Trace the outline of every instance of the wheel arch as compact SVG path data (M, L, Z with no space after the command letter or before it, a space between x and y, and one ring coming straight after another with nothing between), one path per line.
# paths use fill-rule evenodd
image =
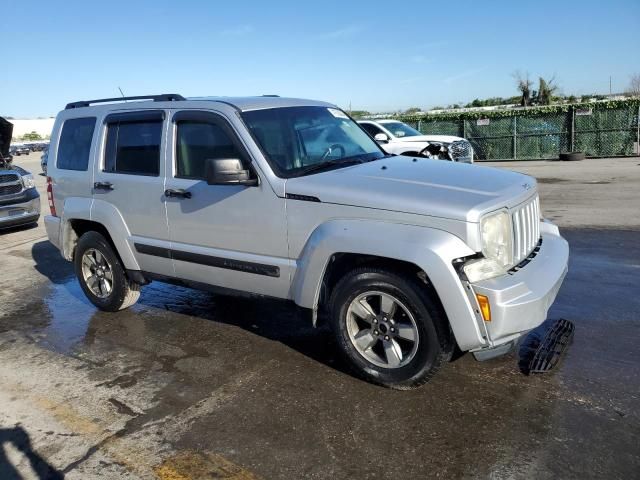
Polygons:
M129 270L139 270L140 268L128 240L130 233L120 213L116 208L104 201L93 201L90 208L76 209L69 201L65 201L64 216L62 223L61 242L62 256L72 262L77 243L82 234L92 230L101 233L109 242L125 268Z
M297 305L312 310L314 324L323 301L327 298L330 288L345 270L363 265L375 265L418 276L425 284L425 288L433 289L434 296L440 304L461 349L468 350L485 344L486 331L482 331L476 320L474 309L452 264L453 259L470 255L474 253L461 239L447 232L431 228L378 221L352 220L333 220L319 226L311 235L300 256L292 282L291 297Z

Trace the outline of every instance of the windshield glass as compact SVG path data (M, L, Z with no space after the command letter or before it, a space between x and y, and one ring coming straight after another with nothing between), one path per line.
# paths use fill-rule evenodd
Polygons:
M304 174L310 167L328 162L339 167L343 161L345 165L352 164L355 160L366 161L384 157L384 153L376 143L354 122L340 110L326 107L286 107L243 112L242 117L266 156L271 166L278 176L286 178Z
M381 125L391 132L394 136L399 137L417 136L422 135L422 133L406 124L398 121L394 121L392 122L381 122Z

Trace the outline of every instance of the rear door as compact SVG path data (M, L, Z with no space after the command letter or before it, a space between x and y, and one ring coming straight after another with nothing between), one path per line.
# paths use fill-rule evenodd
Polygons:
M170 247L166 213L163 198L165 174L166 128L166 112L162 110L143 110L108 114L104 119L100 161L95 163L93 191L94 204L91 212L112 212L107 215L121 215L128 230L128 240L142 270L165 275L173 275L173 265L168 253ZM165 252L161 256L157 252Z

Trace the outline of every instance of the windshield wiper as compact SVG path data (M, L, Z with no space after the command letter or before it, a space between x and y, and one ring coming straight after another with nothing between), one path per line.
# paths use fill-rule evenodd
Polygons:
M307 174L321 171L329 169L336 166L346 166L350 165L363 163L363 159L355 158L350 160L338 159L331 160L308 166L298 171L297 176L303 176Z

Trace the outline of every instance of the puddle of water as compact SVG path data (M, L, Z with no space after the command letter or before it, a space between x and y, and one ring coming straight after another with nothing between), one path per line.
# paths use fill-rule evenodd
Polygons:
M62 353L67 353L78 343L84 339L91 319L98 310L87 300L76 279L72 279L62 284L53 284L44 301L50 316L50 323L37 333L43 335L42 342L51 348Z
M539 177L541 178L537 178L537 182L543 184L552 184L563 183L567 183L570 181L565 179L552 177Z

